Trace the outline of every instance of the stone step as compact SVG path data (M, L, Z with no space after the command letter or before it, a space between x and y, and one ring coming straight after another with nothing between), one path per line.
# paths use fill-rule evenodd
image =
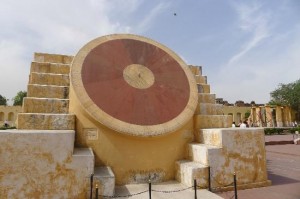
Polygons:
M43 62L54 63L71 64L72 60L73 60L73 56L65 55L56 54L40 53L34 53L34 61L37 62Z
M180 160L175 163L176 175L176 180L188 186L193 186L194 184L194 179L196 179L197 183L198 186L202 188L207 188L208 186L208 167L200 163L195 162L187 160Z
M55 98L64 99L68 99L69 95L69 87L67 86L60 86L44 85L32 84L28 84L27 95L28 97L47 98Z
M232 121L232 116L228 115L194 115L194 124L195 130L201 129L218 128L227 128L231 127Z
M194 75L202 75L202 66L200 66L188 65L191 71Z
M69 86L70 84L70 79L68 74L58 74L44 73L40 73L32 72L30 75L29 80L29 84L49 85L64 86Z
M207 83L207 76L197 75L195 75L196 83L208 84Z
M71 114L51 114L31 113L19 113L17 119L17 128L20 129L41 130L74 130L75 128L75 115Z
M95 160L94 154L91 148L74 148L72 156L72 164L79 166L80 164L85 165L89 165L89 166L85 168L88 168L88 173L91 174L93 173ZM83 166L82 168L84 168Z
M197 131L195 131L195 142L197 142L212 146L220 147L224 146L222 144L222 133L224 129L201 129ZM229 127L228 129L230 129Z
M197 83L198 93L210 93L210 85L207 84Z
M89 186L90 178L89 178L94 171L95 159L93 152L91 148L74 148L71 160L73 160L71 162L66 164L68 170L73 170L75 171L77 176L81 176L82 181L73 183L80 184L82 189L84 189L84 192L81 192L80 197L78 194L71 198L89 198L88 191L87 186Z
M198 93L198 103L208 103L215 104L216 95L215 94L205 93Z
M219 104L203 103L198 103L197 107L196 108L195 114L200 115L223 115L223 105Z
M264 128L213 128L211 129L200 129L196 131L195 132L195 142L199 142L204 144L211 145L218 147L231 146L232 144L232 140L241 138L243 137L250 140L254 138L253 134L259 137L256 137L256 144L258 144L261 142L263 146L265 144L264 137Z
M112 196L114 195L115 191L115 177L113 172L110 167L104 166L100 166L102 167L95 167L94 172L94 180L95 184L98 184L99 191L99 195Z
M37 62L32 62L30 72L46 73L61 74L69 74L70 72L70 64L53 63Z
M188 145L189 159L192 161L200 163L204 165L209 166L211 161L210 160L220 157L221 149L222 148L211 145L195 143L191 143Z
M41 98L25 97L23 100L23 107L22 112L25 113L68 113L69 111L69 100L67 99L46 98Z

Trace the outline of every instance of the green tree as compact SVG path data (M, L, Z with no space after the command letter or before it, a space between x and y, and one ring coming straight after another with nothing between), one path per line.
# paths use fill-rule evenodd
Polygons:
M7 100L4 96L0 95L0 105L5 105L6 107L7 103L8 99Z
M19 91L16 96L12 99L13 101L13 105L15 106L22 105L23 103L23 98L27 96L27 92L25 91Z
M274 105L284 105L291 106L291 108L295 110L298 114L299 115L300 111L300 79L296 81L288 84L279 84L279 87L275 90L270 93L271 97L271 102L270 100L269 104ZM299 120L299 116L298 117Z

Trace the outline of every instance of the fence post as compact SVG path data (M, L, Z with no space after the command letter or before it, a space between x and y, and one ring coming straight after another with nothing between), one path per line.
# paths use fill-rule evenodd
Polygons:
M211 191L211 175L210 166L208 166L208 190Z
M149 199L151 199L151 179L149 177Z
M235 199L238 199L237 192L237 185L236 178L236 174L234 171L234 189Z
M98 184L96 184L96 199L98 199Z
M93 178L94 174L91 174L90 179L90 199L92 199L93 193Z
M197 182L195 178L194 181L194 189L195 195L195 199L197 199Z

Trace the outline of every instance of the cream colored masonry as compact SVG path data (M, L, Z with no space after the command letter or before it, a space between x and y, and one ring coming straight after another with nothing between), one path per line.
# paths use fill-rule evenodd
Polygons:
M105 127L100 127L106 131L99 135L103 145L107 147L108 151L98 151L102 147L94 143L93 138L87 141L85 137L78 137L74 123L80 122L79 118L85 118L85 124L95 124L84 112L80 116L69 112L69 105L73 98L69 98L70 89L68 76L73 56L35 53L34 60L31 65L30 78L28 86L28 96L24 100L23 113L18 114L18 130L0 132L0 159L3 160L0 165L0 198L85 198L89 195L88 186L88 177L91 173L95 173L95 182L100 186L100 194L113 195L115 184L140 183L147 179L149 174L157 176L157 182L166 181L175 179L188 186L192 186L194 178L202 188L208 187L208 168L211 168L212 187L227 189L225 186L232 183L233 171L237 174L238 188L247 188L265 186L270 184L267 178L263 130L258 128L244 129L230 128L233 117L222 114L222 106L215 103L215 94L210 94L210 87L207 83L207 78L202 75L202 67L190 66L196 80L198 88L198 104L195 114L189 123L179 131L164 137L138 139L134 137L119 136ZM172 164L167 164L168 160L164 158L145 161L145 165L139 165L143 170L132 169L129 173L115 167L109 167L111 163L125 165L121 155L113 149L122 145L112 146L105 142L106 134L112 139L116 139L116 143L126 145L124 140L130 143L143 143L150 148L153 143L170 143L177 148L176 143L180 143L182 151L178 152L180 159ZM172 156L173 150L161 150L158 158ZM145 147L135 150L135 154L130 154L124 159L132 158L144 152ZM160 168L146 169L156 161L160 161L159 165L167 165ZM127 162L128 166L135 166L134 162ZM126 149L118 152L127 153ZM87 148L75 148L79 146ZM131 144L131 148L136 146ZM164 145L159 145L162 149Z

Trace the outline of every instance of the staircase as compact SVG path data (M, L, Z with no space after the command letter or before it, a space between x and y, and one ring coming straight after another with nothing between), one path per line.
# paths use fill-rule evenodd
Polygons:
M75 124L75 115L68 113L69 105L69 77L70 65L73 58L72 56L56 55L37 53L35 53L34 60L31 65L27 94L27 98L24 98L22 112L18 116L17 122L18 124L18 129L39 130L74 130Z
M185 160L180 160L175 163L176 173L176 180L188 186L193 186L194 180L195 178L197 182L197 185L203 188L208 188L208 167L210 164L210 157L215 157L214 154L219 154L222 148L212 143L206 143L203 139L202 133L202 129L226 128L231 127L232 120L231 116L223 115L222 105L215 103L215 95L210 93L210 85L207 84L207 78L204 76L202 76L202 68L197 66L191 66L190 64L190 68L195 77L197 83L198 91L198 105L195 112L194 119L195 138L195 142L188 144L187 148L188 154Z
M35 53L34 60L31 64L27 95L23 101L22 113L18 113L17 126L19 130L39 130L38 133L48 132L51 130L56 133L58 132L74 134L75 132L75 115L70 113L69 112L69 98L70 80L69 76L71 63L73 58L73 56L40 53ZM94 171L90 171L87 175L94 173L95 181L93 181L99 185L99 194L108 195L114 195L115 178L113 173L109 167L100 167L94 168L94 155L91 149L87 148L74 148L72 158L72 168L77 168L82 167L82 169L89 167L91 167L85 164L92 162L92 166ZM74 143L74 139L70 139L70 141ZM86 179L82 179L82 181L86 181Z

